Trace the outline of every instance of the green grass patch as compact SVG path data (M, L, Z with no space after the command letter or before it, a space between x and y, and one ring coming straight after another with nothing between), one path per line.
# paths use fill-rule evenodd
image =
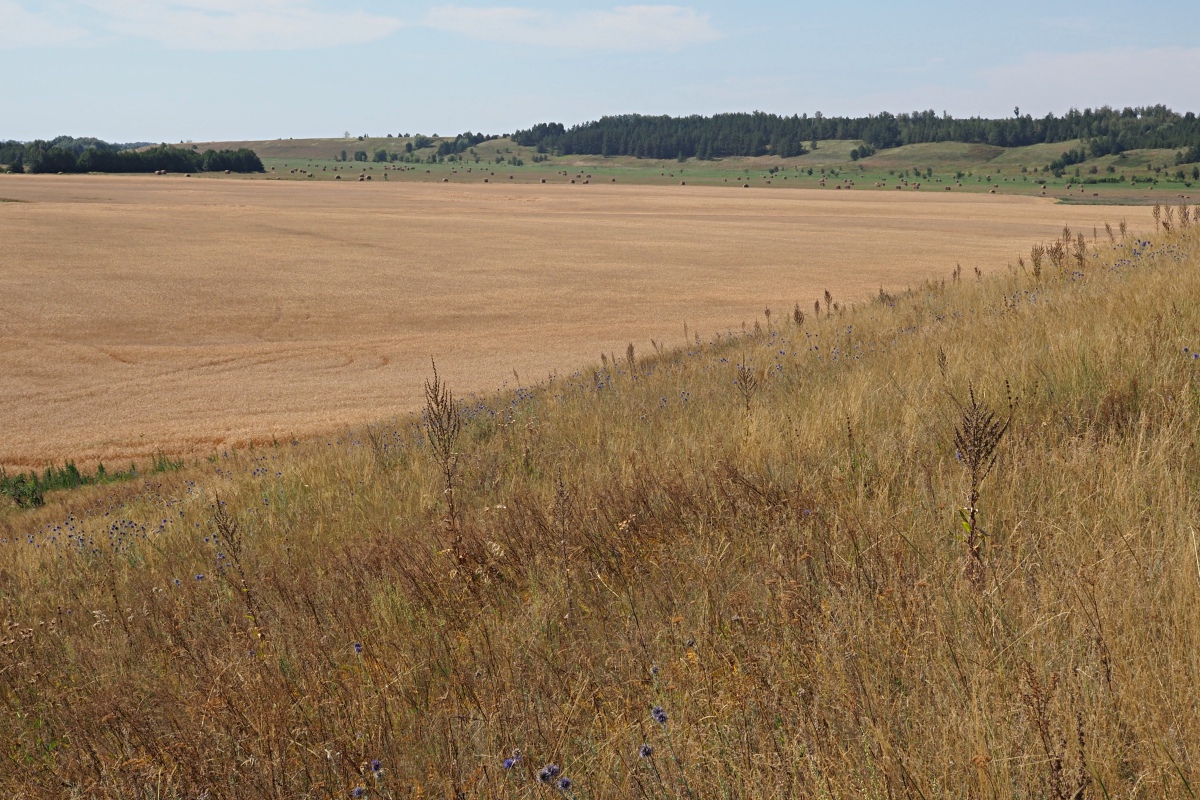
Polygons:
M185 463L181 460L172 460L161 452L154 455L149 470L139 471L136 464L132 462L128 470L109 471L101 462L91 474L81 470L70 460L60 467L52 465L40 473L35 471L23 472L10 476L0 468L0 496L9 496L20 508L34 508L44 506L46 492L132 480L146 474L157 474L181 469Z

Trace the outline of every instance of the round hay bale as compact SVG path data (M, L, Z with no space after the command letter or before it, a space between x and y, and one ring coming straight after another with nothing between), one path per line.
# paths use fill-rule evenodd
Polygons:
M231 170L227 169L225 171L224 169L224 174L228 175L231 174Z
M546 183L546 179L542 178L544 179L541 179L541 183L544 184Z

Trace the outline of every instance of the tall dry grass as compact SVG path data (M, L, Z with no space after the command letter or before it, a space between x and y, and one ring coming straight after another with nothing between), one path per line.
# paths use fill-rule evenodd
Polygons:
M0 516L0 695L1 787L12 797L734 797L1188 797L1200 788L1200 513L1200 234L1179 224L1151 240L1062 238L1034 254L1035 271L929 285L852 308L771 316L747 334L607 363L508 395L466 401L452 455L430 446L427 421L405 418L326 441L220 454L212 463L139 485L49 496L46 509ZM985 469L971 478L970 426L1005 420Z

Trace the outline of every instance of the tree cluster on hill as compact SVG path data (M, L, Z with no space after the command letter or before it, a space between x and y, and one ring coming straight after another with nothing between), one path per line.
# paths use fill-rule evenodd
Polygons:
M460 154L481 143L499 138L499 136L468 132L459 135L453 140L445 140L438 143L437 155L443 157Z
M766 155L793 156L805 153L805 144L823 140L863 140L872 151L909 144L941 142L979 143L1007 147L1085 140L1094 157L1139 148L1184 148L1200 146L1200 122L1193 111L1180 115L1163 105L1136 108L1072 110L1060 117L1050 114L1038 119L1014 109L1014 117L1002 119L969 118L959 119L929 111L895 115L886 112L865 117L781 116L761 112L682 117L627 115L605 117L568 128L559 123L542 123L512 135L519 144L558 154L625 155L647 158L711 158Z
M251 149L195 151L163 144L143 151L90 138L59 137L50 141L41 140L25 143L11 141L0 143L0 162L16 167L26 168L35 173L78 173L97 172L148 173L164 170L171 172L231 171L241 173L264 172L261 160Z
M1180 151L1176 156L1176 165L1180 164L1200 162L1200 144L1199 142L1186 151Z
M71 151L77 157L90 148L114 152L149 146L151 142L117 143L109 143L93 137L82 137L60 136L50 140L38 140L30 142L23 142L11 140L0 142L0 163L11 164L17 160L30 161L37 150L46 150L57 148Z

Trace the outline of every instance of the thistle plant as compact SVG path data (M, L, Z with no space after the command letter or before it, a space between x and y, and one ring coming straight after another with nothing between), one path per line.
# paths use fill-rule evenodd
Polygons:
M1055 269L1061 272L1064 266L1067 251L1062 241L1056 240L1048 247L1046 251Z
M638 747L637 754L639 761L648 765L657 786L657 790L656 794L662 796L669 796L669 791L667 790L665 782L658 768L654 757L655 751L653 746L649 742L645 742Z
M804 312L802 311L798 302L796 302L792 313L793 322L797 326L802 326L805 320Z
M761 387L761 380L752 367L747 364L744 355L736 366L737 377L735 383L744 401L745 410L749 412L753 398Z
M461 429L461 415L459 405L448 386L441 380L436 368L436 362L431 360L433 375L432 380L426 380L424 387L426 404L425 414L430 446L439 465L443 477L447 527L456 537L456 553L461 558L454 490L459 456L455 448Z
M237 577L237 591L245 603L247 616L252 625L254 635L260 639L265 637L258 609L258 602L247 577L244 561L244 540L237 517L227 510L225 502L217 497L211 521L212 531L210 536L211 544L217 552L218 562L222 562L218 570L218 575L225 576L225 563L232 565Z
M681 784L689 798L694 797L680 758L674 746L668 725L669 719L667 712L661 705L655 705L650 712L651 719L660 726L678 772ZM643 749L649 749L644 758L649 758L653 753L653 749L647 745L643 745ZM657 767L651 764L661 783L661 778L658 774Z
M966 469L968 480L968 504L960 513L970 559L968 573L974 583L981 584L983 577L983 535L978 526L978 504L981 484L994 466L998 455L998 447L1012 421L1011 411L1008 419L1001 421L986 403L979 402L974 394L973 387L969 386L968 395L969 402L965 404L955 400L960 410L960 418L954 437L956 455Z
M1032 274L1035 280L1039 280L1041 276L1043 259L1046 254L1046 250L1044 246L1040 244L1034 244L1031 249Z

